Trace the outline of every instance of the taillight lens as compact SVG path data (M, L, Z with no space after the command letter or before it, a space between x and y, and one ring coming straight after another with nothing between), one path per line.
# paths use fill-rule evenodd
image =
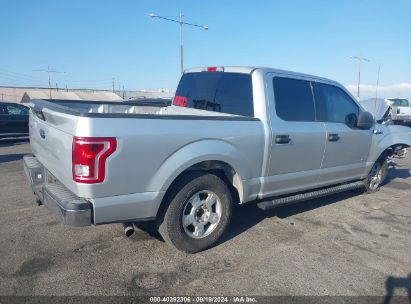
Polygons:
M117 143L116 138L100 137L73 137L72 154L72 167L73 181L81 183L99 183L105 180L105 163L107 158L116 151Z
M222 67L208 67L204 69L203 70L203 71L212 72L224 72L224 68Z
M187 97L181 96L175 96L173 99L173 105L179 106L182 107L187 107Z

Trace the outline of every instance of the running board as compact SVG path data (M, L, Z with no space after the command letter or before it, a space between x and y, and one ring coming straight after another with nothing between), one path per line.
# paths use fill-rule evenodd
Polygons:
M358 181L356 182L330 187L317 190L289 196L278 198L268 201L263 201L256 204L260 209L265 210L302 201L308 200L321 197L328 196L328 195L364 187L364 181Z

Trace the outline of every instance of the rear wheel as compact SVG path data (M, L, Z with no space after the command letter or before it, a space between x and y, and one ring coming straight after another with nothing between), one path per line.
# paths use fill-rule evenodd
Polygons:
M386 159L382 159L384 160L379 160L375 162L369 174L365 180L364 181L365 188L367 193L373 193L379 190L380 187L386 177L388 169L388 160Z
M232 209L232 200L230 190L222 179L215 175L204 172L191 172L182 176L175 184L166 198L167 208L163 211L163 215L159 218L158 227L160 233L164 240L178 249L185 252L194 253L208 248L214 244L221 236L225 230L230 220Z

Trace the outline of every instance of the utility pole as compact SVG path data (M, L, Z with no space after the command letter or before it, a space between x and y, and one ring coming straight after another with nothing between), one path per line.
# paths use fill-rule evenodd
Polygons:
M183 46L183 25L185 25L202 28L205 30L207 30L210 28L207 26L196 24L185 22L184 22L183 18L184 16L181 11L178 20L169 18L167 17L160 16L153 13L148 14L152 18L157 18L169 21L176 23L178 23L180 27L180 69L182 75L184 71Z
M376 112L377 101L378 95L379 81L380 77L381 63L379 64L378 73L377 79L376 90L376 95L374 105L374 118L376 114Z
M51 75L49 74L54 73L60 73L65 74L65 72L62 72L54 70L50 70L50 66L48 66L47 69L43 69L35 70L32 71L42 72L46 72L48 75L49 91L49 95L50 99L52 99L52 95L51 91L52 93L51 86Z
M115 88L115 79L113 76L112 81L112 91L114 94Z
M366 58L358 56L353 56L349 58L353 59L358 60L359 65L358 70L358 79L357 96L357 100L359 103L360 99L360 90L361 72L361 67L362 61L365 61L370 62L370 60Z

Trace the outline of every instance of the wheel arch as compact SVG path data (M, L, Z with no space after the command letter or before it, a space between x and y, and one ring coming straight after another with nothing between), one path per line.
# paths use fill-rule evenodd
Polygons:
M215 175L222 179L229 189L232 197L233 203L238 203L242 202L243 197L244 193L243 183L241 177L233 167L227 163L222 161L216 160L207 160L195 164L187 168L183 171L178 174L171 183L168 187L165 193L157 211L157 217L158 221L162 217L166 209L168 203L170 199L170 193L176 184L186 175L192 172L201 172L210 173Z
M403 148L407 148L411 146L411 137L408 131L404 132L405 127L390 126L386 128L390 131L385 134L387 135L374 144L370 154L368 158L368 162L372 164L381 159L381 157L391 156L395 151L401 147Z
M394 143L394 144L383 146L379 146L378 153L374 153L373 157L370 157L369 160L368 165L369 163L365 176L367 176L371 170L373 165L377 162L381 162L388 157L390 157L398 150L405 148L409 148L411 146L406 143Z
M184 174L191 171L201 171L213 173L223 179L237 197L239 202L243 202L247 197L249 191L244 180L251 177L252 171L245 156L242 152L235 148L231 143L220 140L204 140L191 143L181 148L169 156L159 167L154 175L148 183L150 189L159 189L166 192L162 201L166 199L168 191L179 178Z
M386 157L390 157L395 154L395 152L404 148L409 148L410 146L406 144L398 143L396 144L394 144L388 147L380 153L380 155L377 159L376 161L380 161L386 158Z

